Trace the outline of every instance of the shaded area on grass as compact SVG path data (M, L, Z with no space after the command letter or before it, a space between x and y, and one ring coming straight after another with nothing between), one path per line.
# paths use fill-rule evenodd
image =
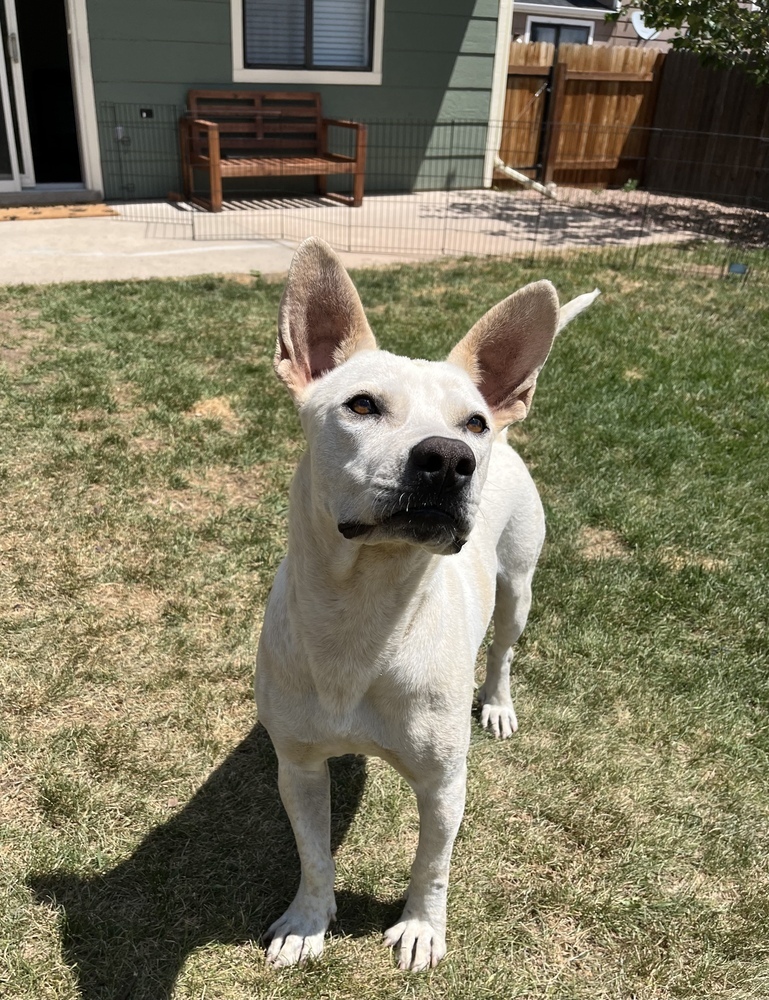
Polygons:
M299 867L293 836L277 791L277 763L268 734L258 724L221 764L183 809L166 823L153 829L126 860L100 875L90 876L64 871L40 872L27 880L38 900L63 911L62 941L65 961L75 969L82 1000L158 1000L170 996L180 970L192 950L213 942L231 944L254 943L290 902L298 882ZM338 849L357 810L365 783L365 758L348 756L331 761L332 797L332 851ZM365 934L383 925L389 909L366 896L340 894L340 915L349 934Z

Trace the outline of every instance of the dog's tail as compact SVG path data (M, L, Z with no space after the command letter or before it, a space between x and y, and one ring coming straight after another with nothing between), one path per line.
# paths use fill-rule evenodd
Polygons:
M595 288L592 292L586 293L577 297L560 307L557 333L560 333L565 326L584 310L601 294L599 289Z

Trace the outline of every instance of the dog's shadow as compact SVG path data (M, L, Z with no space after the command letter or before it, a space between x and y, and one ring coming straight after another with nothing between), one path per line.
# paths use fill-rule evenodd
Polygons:
M298 860L291 829L277 792L277 764L268 734L257 725L179 812L147 835L130 857L105 873L86 877L60 870L35 876L28 882L39 900L61 909L64 960L75 971L82 1000L166 1000L186 959L193 950L213 942L235 944L256 941L291 900L298 884ZM340 845L358 807L365 783L365 759L348 757L331 761L332 789L332 850ZM338 893L339 919L344 932L356 935L382 930L395 911L393 902L379 903L370 896Z

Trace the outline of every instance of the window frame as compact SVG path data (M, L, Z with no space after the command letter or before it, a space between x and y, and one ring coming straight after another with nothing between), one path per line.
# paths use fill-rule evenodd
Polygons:
M588 41L584 44L593 45L594 33L595 20L586 20L556 17L550 17L533 14L527 15L524 37L524 41L529 42L531 34L531 29L534 24L557 27L582 27L588 29Z
M264 67L250 67L245 64L244 24L245 12L244 0L231 0L231 25L233 68L233 82L256 82L254 83L382 85L382 58L384 27L384 12L385 0L371 0L372 12L370 28L371 69Z

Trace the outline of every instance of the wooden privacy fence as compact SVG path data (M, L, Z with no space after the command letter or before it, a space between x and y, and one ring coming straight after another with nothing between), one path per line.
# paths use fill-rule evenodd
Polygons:
M621 186L628 181L643 181L649 139L648 129L652 124L664 53L628 47L563 44L556 50L551 43L514 43L511 47L506 100L499 155L506 165L544 182L585 187Z
M649 164L644 183L656 191L676 193L683 192L731 201L747 200L756 207L769 208L769 85L757 87L744 71L736 68L720 69L704 68L692 53L671 51L666 57L655 117Z

